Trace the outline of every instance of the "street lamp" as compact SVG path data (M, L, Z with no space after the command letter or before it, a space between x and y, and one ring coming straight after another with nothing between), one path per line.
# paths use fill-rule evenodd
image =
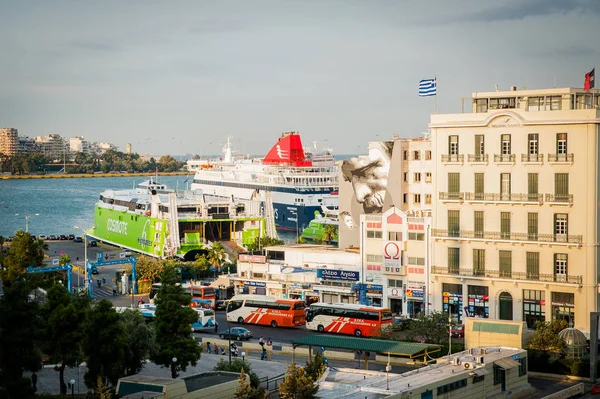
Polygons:
M245 361L246 352L244 351L241 352L242 360L243 361Z
M74 398L74 389L75 381L76 380L72 379L68 382L70 382L71 392L72 390L71 394L72 392L72 398Z
M298 215L297 211L293 211L293 209L290 213L295 216L296 228L296 242L297 244L299 239L298 224Z
M25 232L28 233L28 222L30 217L36 215L34 216L40 216L40 214L39 213L35 213L34 215L24 215L26 222L26 227ZM21 215L17 213L15 216L21 216Z
M171 370L171 374L173 379L177 378L178 374L177 376L176 367L176 363L178 359L175 357L173 357L172 360Z
M87 262L88 264L87 247L87 233L91 228L86 230L78 226L72 226L76 229L83 231L84 241L84 279L86 290L89 296L89 294L90 290L89 290L88 271L88 267Z

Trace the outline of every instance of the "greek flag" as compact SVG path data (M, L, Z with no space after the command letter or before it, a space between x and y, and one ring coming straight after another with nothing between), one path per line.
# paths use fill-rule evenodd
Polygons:
M436 78L432 79L425 79L420 81L419 84L419 96L435 96L437 93L437 87Z

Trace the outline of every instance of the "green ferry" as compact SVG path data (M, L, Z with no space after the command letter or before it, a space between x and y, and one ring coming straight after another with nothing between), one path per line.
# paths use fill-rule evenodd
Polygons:
M338 217L334 216L329 216L326 212L324 217L318 210L314 212L315 218L309 222L309 225L302 232L301 237L305 240L309 242L318 242L322 241L324 232L324 225L334 225L338 231L339 225L339 221ZM338 233L333 237L332 243L338 243Z
M185 260L194 260L197 254L205 253L213 241L232 241L242 246L248 245L264 234L266 226L261 202L254 200L241 200L214 198L203 194L199 191L170 190L164 185L150 180L140 184L137 188L125 190L107 190L101 193L99 201L95 204L94 227L88 231L87 235L104 242L157 258L179 257Z

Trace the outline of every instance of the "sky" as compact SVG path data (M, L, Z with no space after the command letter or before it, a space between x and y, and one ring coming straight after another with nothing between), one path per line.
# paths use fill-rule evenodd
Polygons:
M4 0L0 5L0 127L17 127L19 135L33 137L56 133L64 137L83 136L88 140L110 142L122 149L130 142L135 153L156 155L217 154L229 134L238 152L265 155L283 131L300 131L305 147L318 140L318 147L330 146L336 154L366 153L368 141L387 139L397 132L401 137L417 137L427 128L435 100L417 96L419 79L438 78L438 113L460 113L461 98L476 92L510 88L583 87L584 74L600 63L600 1L596 0L388 0L302 0L229 0L157 1L150 0L60 1Z

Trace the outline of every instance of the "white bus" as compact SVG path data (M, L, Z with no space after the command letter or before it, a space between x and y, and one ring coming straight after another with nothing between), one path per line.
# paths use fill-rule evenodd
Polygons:
M215 314L214 310L210 309L200 308L192 308L197 312L198 316L197 322L193 323L192 327L194 331L210 330L214 329L215 325Z
M323 332L353 335L357 337L366 336L379 336L383 325L392 323L392 314L389 308L372 307L358 304L336 303L315 303L310 305L306 317L306 328Z
M226 320L242 323L269 325L272 327L288 327L301 326L305 324L305 301L297 300L278 299L261 295L237 295L230 299L227 305L226 312Z

